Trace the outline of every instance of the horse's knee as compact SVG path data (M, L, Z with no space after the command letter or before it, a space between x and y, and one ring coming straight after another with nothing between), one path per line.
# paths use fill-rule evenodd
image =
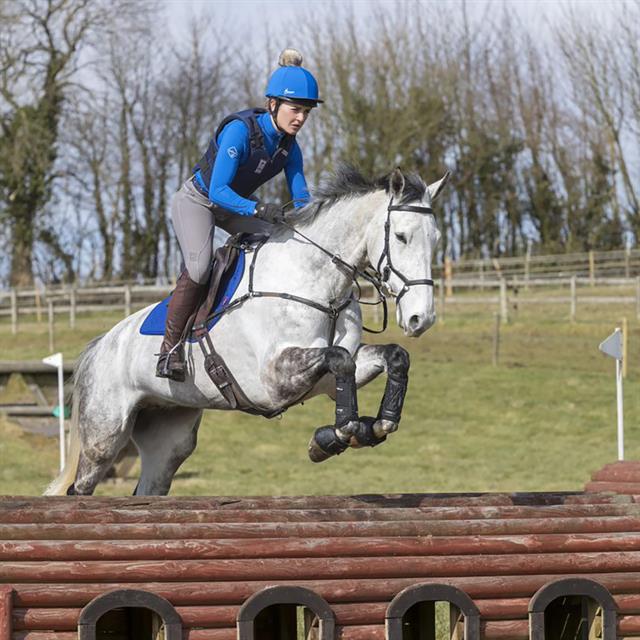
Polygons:
M354 376L356 368L355 362L349 351L343 347L334 346L327 348L326 354L326 361L328 369L335 375L338 377Z
M387 365L387 372L393 376L406 376L410 366L410 357L408 352L402 347L396 344L393 344L385 346L384 354Z

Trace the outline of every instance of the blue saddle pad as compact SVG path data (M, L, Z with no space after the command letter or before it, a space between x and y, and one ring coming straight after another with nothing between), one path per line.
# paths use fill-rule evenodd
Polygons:
M216 313L226 308L229 304L241 280L244 273L245 263L245 255L244 251L240 251L234 268L227 270L223 277L217 294L214 303L212 313ZM144 335L164 335L168 303L171 298L171 294L153 308L145 319L140 329L140 333ZM208 331L223 317L219 315L211 319L208 324ZM193 342L195 338L190 338L189 341Z

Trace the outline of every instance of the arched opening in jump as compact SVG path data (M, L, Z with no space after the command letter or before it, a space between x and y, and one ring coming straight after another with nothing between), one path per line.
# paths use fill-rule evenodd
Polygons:
M250 597L239 610L237 620L238 640L333 640L335 624L333 612L326 601L314 592L301 587L276 586L266 588Z
M96 621L95 640L166 640L165 626L160 614L150 609L142 607L120 607L106 612Z
M139 590L122 589L110 592L97 597L84 607L78 620L78 640L182 640L182 626L180 618L171 603L156 594Z
M386 640L479 640L479 617L478 610L468 596L453 586L439 584L425 584L409 587L396 596L388 608L386 618Z
M460 640L464 637L463 630L463 618L458 607L446 601L423 601L415 604L406 611L402 618L402 640Z
M317 640L319 636L319 618L313 611L304 606L293 604L277 604L265 607L256 617L254 623L254 640Z
M601 584L588 579L570 578L555 581L544 586L533 597L529 606L531 634L531 640L616 640L616 605L609 592Z

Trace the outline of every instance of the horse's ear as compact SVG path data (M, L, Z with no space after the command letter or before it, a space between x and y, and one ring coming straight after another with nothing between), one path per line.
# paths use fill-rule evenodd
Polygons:
M391 174L389 183L391 195L392 195L394 199L398 200L403 192L405 184L405 180L403 174L398 166Z
M442 179L428 186L428 189L432 203L439 196L441 192L448 182L451 175L451 171L447 171Z

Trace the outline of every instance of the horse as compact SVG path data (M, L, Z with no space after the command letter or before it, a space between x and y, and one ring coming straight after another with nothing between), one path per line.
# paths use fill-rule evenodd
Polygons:
M240 282L235 297L246 297L227 311L209 334L255 414L273 415L318 394L327 394L336 402L335 425L317 429L309 444L309 457L317 463L350 447L376 446L397 429L408 384L409 353L397 344L378 345L362 344L362 315L355 295L354 276L366 270L377 275L385 293L396 298L396 321L406 336L418 337L434 324L436 318L431 264L440 235L431 206L447 182L449 174L429 186L417 174L404 175L399 168L382 179L368 180L352 167L343 167L318 187L313 200L275 227ZM187 344L187 378L183 383L155 376L155 360L162 337L141 335L140 328L151 306L130 315L86 347L76 363L67 464L46 490L45 495L91 495L122 449L132 439L141 459L141 472L134 495L167 495L177 469L195 449L198 429L204 409L231 410L232 406L204 369L204 354ZM388 377L377 417L359 417L356 390L386 371ZM284 297L247 295L251 283L255 289L283 293Z

